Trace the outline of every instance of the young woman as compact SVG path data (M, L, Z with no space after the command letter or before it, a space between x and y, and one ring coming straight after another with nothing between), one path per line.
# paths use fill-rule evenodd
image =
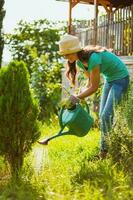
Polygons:
M91 95L96 92L99 87L100 79L100 74L102 74L104 79L104 83L102 93L100 105L100 110L99 114L101 130L100 149L100 156L105 157L107 153L106 137L110 130L113 122L114 108L120 101L123 94L127 91L129 83L129 74L126 65L121 61L119 57L109 51L105 48L95 46L95 47L89 46L83 49L81 48L80 43L78 37L73 36L68 34L61 39L59 43L59 54L65 57L68 61L68 67L67 76L73 84L75 84L76 74L77 72L76 67L82 68L88 77L88 81L87 85L86 90L82 92L77 96L71 95L69 100L74 104L80 100L78 99L83 99Z

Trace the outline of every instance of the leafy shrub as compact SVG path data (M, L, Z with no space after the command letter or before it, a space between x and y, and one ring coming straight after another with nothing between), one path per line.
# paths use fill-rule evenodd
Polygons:
M42 55L49 55L49 62L51 63L54 61L58 61L59 57L59 54L57 53L58 49L58 45L57 42L59 41L61 32L64 34L66 23L60 22L61 23L57 22L48 21L47 19L42 19L44 20L38 20L31 22L27 22L22 20L18 23L16 28L14 29L14 33L12 34L6 34L5 37L5 41L9 48L14 59L26 61L28 69L31 74L32 72L32 65L35 61L35 58L39 57Z
M39 125L37 120L38 112L38 107L37 103L33 98L32 93L29 87L29 80L27 68L23 62L13 61L7 67L3 67L0 72L0 154L5 156L11 167L12 173L17 172L22 167L24 155L31 149L31 145L35 142L39 135Z
M38 58L36 62L34 62L33 67L33 72L31 75L31 85L35 92L35 97L39 100L40 106L39 120L45 121L51 118L51 115L53 115L53 113L57 114L58 108L58 103L61 97L61 86L60 88L61 82L61 69L62 65L56 62L49 64L47 56L40 56L42 57Z
M55 22L49 21L46 19L38 20L31 23L27 22L21 20L15 29L13 34L5 34L5 41L9 48L14 59L23 60L27 65L28 70L30 74L32 85L35 91L35 94L40 104L40 110L39 119L43 121L50 118L53 113L57 113L57 103L59 100L61 91L59 85L61 81L61 67L64 65L61 63L60 57L58 53L58 42L60 38L66 31L66 22Z
M115 124L111 132L110 140L109 141L110 149L110 153L114 162L118 162L122 164L127 171L132 172L133 172L132 164L133 162L133 113L133 95L132 88L133 90L133 85L131 85L131 87L129 91L127 96L124 97L124 101L122 101L121 105L118 107L115 116Z

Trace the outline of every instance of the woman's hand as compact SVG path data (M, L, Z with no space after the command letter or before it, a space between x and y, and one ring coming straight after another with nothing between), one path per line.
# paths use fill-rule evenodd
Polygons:
M69 99L73 106L74 105L77 103L79 103L79 98L75 97L77 96L71 95L69 98Z
M69 109L73 108L76 104L77 102L78 104L79 100L79 99L75 97L77 96L72 95L68 98L66 98L62 100L61 101L59 105L61 107L65 109Z

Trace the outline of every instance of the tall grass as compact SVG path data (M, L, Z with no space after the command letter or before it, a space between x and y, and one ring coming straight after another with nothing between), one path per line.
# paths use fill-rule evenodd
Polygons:
M94 128L86 137L80 138L73 136L63 136L54 140L50 141L48 146L42 146L38 144L34 145L32 150L26 158L24 166L22 173L21 178L17 183L9 179L10 174L6 178L4 182L0 181L0 200L46 200L114 200L132 200L133 196L132 181L130 175L124 171L122 167L112 162L112 160L109 156L106 160L97 160L95 157L99 150L99 132ZM46 137L55 133L59 131L59 127L56 120L50 124L52 125L42 127L42 137ZM0 169L5 169L4 163L1 158L0 165ZM4 177L2 170L0 173L1 178Z

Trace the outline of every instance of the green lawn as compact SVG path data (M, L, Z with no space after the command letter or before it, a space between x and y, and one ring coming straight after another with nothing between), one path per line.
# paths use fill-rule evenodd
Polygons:
M57 138L50 142L48 146L42 146L36 143L32 150L29 154L25 159L24 167L22 172L22 176L21 180L17 184L14 180L10 180L10 176L8 168L4 163L4 161L1 157L0 162L0 200L69 200L133 200L133 182L131 176L127 173L120 167L115 164L113 165L110 157L104 160L97 160L95 157L99 150L99 132L94 129L86 137L80 138L73 136L64 136ZM42 129L42 137L54 134L54 133L58 132L59 128L56 122L49 126L45 125Z

